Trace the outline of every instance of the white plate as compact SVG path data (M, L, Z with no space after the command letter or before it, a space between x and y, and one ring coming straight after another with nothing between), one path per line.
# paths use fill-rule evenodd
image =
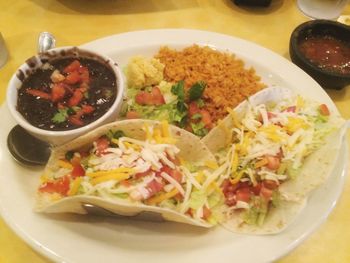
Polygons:
M305 210L283 233L271 236L253 236L232 234L219 227L209 230L172 223L155 223L73 215L48 216L34 213L32 209L35 190L41 170L18 166L11 158L6 147L6 137L14 122L5 106L0 108L0 117L2 124L0 135L0 211L3 217L16 233L35 249L55 261L74 262L151 262L182 262L231 262L237 260L241 262L269 262L275 260L293 249L325 220L335 204L342 190L348 158L348 150L344 142L336 167L326 185L314 191ZM97 40L82 46L104 53L118 61L121 65L125 65L129 57L137 54L150 55L154 54L162 44L174 47L183 47L195 43L209 45L215 48L233 52L250 66L254 67L265 83L272 85L279 85L295 89L307 96L328 104L336 111L335 107L331 100L318 84L302 71L284 58L264 48L243 40L215 33L192 30L152 30L126 33Z

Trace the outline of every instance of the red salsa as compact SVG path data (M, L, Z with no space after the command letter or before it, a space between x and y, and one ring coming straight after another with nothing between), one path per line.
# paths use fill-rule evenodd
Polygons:
M314 64L321 68L338 73L345 74L350 74L350 44L346 43L331 36L314 36L304 39L300 44L300 51Z
M18 92L17 109L29 123L41 129L58 131L75 129L92 122L101 117L112 105L116 98L116 78L113 71L108 65L90 58L60 58L46 63L24 79L21 87Z

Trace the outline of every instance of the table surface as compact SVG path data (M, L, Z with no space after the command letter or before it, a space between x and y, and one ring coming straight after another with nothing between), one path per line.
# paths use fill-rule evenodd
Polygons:
M242 38L259 44L289 59L288 48L290 34L295 27L310 18L304 16L297 8L295 0L274 0L269 8L261 9L250 9L237 7L229 0L124 0L101 0L97 1L89 0L28 0L10 1L0 0L0 29L9 51L9 59L6 65L0 69L0 102L4 101L8 81L15 70L27 58L36 53L36 41L38 34L42 31L48 31L54 34L60 46L69 45L79 45L109 35L130 31L163 28L186 28L213 31ZM304 242L293 251L280 260L281 263L298 262L350 262L349 246L350 242L350 180L346 179L344 190L337 205L325 223ZM5 263L29 262L34 263L50 262L34 251L18 237L14 233L0 217L0 262ZM327 91L344 118L350 119L350 86L340 91ZM350 14L350 6L348 4L342 14Z

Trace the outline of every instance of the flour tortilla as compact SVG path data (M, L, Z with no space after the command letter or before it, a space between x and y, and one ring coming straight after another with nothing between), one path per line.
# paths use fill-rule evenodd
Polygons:
M88 214L82 204L91 204L105 209L111 212L124 216L135 216L147 212L161 215L166 220L179 222L204 227L211 227L212 225L206 222L196 220L186 215L167 208L163 208L141 204L131 203L126 200L118 199L110 199L94 196L82 195L69 197L65 197L55 202L52 201L46 194L38 193L36 201L36 211L47 213L63 213L65 212L83 214ZM122 131L129 137L136 139L143 140L147 137L143 128L146 124L150 127L160 127L161 123L157 121L147 120L124 120L105 125L58 148L54 148L47 165L45 169L48 171L56 166L59 159L64 158L66 152L72 150L87 148L91 147L92 142L112 129ZM206 146L195 135L177 127L170 125L170 131L171 135L176 141L176 145L180 150L178 156L190 163L203 163L207 161L215 162L215 158Z
M260 227L253 225L242 224L242 218L238 215L232 215L223 225L225 228L237 233L264 234L274 234L282 231L288 225L292 222L304 207L308 196L312 190L323 184L331 175L339 155L339 150L342 144L347 128L345 120L331 112L330 123L337 129L327 137L323 146L306 158L305 163L301 170L299 175L294 179L282 184L279 190L281 194L281 202L279 208L272 208L263 225ZM225 147L229 144L230 137L227 131L234 127L233 118L229 115L216 127L209 132L202 140L214 154ZM249 98L249 103L253 106L264 103L264 104L276 102L286 99L296 95L292 90L278 87L273 87L262 90ZM237 120L241 120L246 112L248 105L247 99L234 109Z
M241 216L239 213L231 215L228 220L224 221L221 225L226 229L233 232L243 234L266 235L272 234L276 234L283 231L287 227L295 220L300 213L305 207L307 202L306 198L302 199L297 202L282 200L281 201L278 208L271 207L269 213L265 219L264 224L260 227L255 225L251 225L244 223Z

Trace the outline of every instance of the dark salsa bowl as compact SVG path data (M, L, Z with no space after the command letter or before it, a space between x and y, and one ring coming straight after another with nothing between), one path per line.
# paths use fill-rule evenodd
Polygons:
M290 39L289 52L292 61L317 81L323 88L340 89L350 84L350 27L335 21L325 20L312 20L304 23L298 26L292 33Z
M74 47L62 47L64 48L53 49L30 58L18 69L9 82L7 94L7 103L10 111L18 123L29 132L38 138L56 145L66 142L98 126L116 119L121 105L124 86L122 74L117 64L111 59L103 55L87 50Z

